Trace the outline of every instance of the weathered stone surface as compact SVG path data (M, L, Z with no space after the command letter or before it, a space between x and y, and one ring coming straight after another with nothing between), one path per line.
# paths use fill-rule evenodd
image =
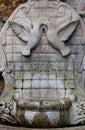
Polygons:
M0 130L43 130L42 128L38 129L40 128L36 129L38 128L31 128L17 127L5 126L1 126L0 124ZM50 128L50 130L85 130L85 126L79 126L77 127L72 127L58 128ZM44 128L44 130L48 130L46 129Z
M2 28L5 23L5 21L0 20L0 32Z
M8 20L2 30L0 34L1 43L0 50L0 70L3 76L4 80L4 90L0 98L0 119L1 123L6 122L11 124L24 126L27 127L44 128L61 127L71 125L85 124L85 95L80 88L84 89L85 79L84 80L85 75L84 71L85 57L84 59L85 44L84 46L85 41L84 34L85 34L84 23L81 18L71 6L66 3L74 4L73 7L78 4L75 0L73 2L68 0L69 1L62 2L59 0L55 1L43 0L37 1L29 1L26 3L19 6L14 12ZM80 25L80 21L83 28L81 29L79 25L77 29L78 22ZM73 35L70 39L71 33ZM74 29L76 31L73 33Z

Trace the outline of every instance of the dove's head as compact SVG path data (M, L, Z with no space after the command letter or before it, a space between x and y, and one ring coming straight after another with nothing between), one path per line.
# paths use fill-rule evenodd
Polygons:
M37 30L39 30L40 26L42 23L40 20L36 20L36 21L31 22L31 25L32 29Z
M48 28L48 24L44 22L37 20L35 21L33 21L32 26L31 34L32 32L36 32L35 35L38 35L36 34L41 35L46 35L47 33Z

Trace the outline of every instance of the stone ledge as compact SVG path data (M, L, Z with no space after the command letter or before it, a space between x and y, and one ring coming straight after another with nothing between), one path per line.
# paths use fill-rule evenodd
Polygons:
M68 127L67 129L67 127L63 128L53 128L43 129L39 128L41 129L37 128L28 128L18 127L14 127L10 126L0 125L0 130L50 130L48 129L53 130L85 130L85 126L72 127Z

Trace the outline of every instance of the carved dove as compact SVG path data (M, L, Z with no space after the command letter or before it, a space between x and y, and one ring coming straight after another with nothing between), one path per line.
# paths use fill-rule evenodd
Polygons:
M24 24L21 24L16 21L10 21L10 25L12 29L19 38L25 42L27 42L25 49L23 49L21 53L25 56L29 56L30 54L30 50L34 48L39 42L41 38L41 34L39 30L40 25L41 23L37 21L38 22L34 22L32 25L32 22L29 26L29 22L27 26L27 23L24 22Z
M52 46L60 51L63 56L67 56L70 52L70 48L67 46L65 46L64 42L69 38L75 29L78 23L78 22L80 19L79 15L75 12L75 10L70 7L70 6L65 3L65 5L62 1L60 4L59 10L60 8L61 12L64 12L60 14L63 14L56 20L54 30L53 28L49 28L47 33L47 37L48 41Z
M52 46L60 51L63 56L67 56L70 52L70 48L69 47L65 45L64 41L66 41L69 37L69 35L70 37L75 28L77 24L75 21L74 23L72 23L64 27L63 27L58 31L54 29L49 29L47 33L47 37L49 42Z
M48 40L51 45L55 48L59 50L63 56L67 56L70 52L70 48L69 47L65 45L64 41L68 40L68 39L71 35L75 29L78 22L76 21L72 22L68 22L64 23L59 26L56 27L56 29L52 29L52 28L48 30L47 35Z

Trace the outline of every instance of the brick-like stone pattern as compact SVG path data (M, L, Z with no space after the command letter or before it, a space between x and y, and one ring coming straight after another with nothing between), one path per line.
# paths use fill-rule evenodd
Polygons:
M43 36L40 43L35 49L31 51L31 56L29 57L25 57L21 55L21 48L24 43L18 38L15 35L10 28L7 30L6 35L6 39L7 43L5 49L6 54L9 67L11 68L16 79L15 86L17 92L21 90L21 99L23 94L24 98L40 98L38 97L45 98L49 98L47 97L54 98L60 98L60 96L64 97L66 89L74 89L75 87L75 81L77 74L77 69L79 66L81 62L81 60L85 50L85 45L83 45L82 46L81 41L82 30L79 24L77 28L77 29L66 43L71 49L71 53L69 56L65 57L62 56L59 51L55 49L50 45L48 44L46 36ZM31 16L33 16L35 20L38 17L42 17L44 13L45 17L45 19L49 17L52 17L51 21L55 23L56 12L55 8L53 14L49 8L49 11L44 9L41 10L34 8L35 9L31 9L30 12L27 17L31 18ZM81 1L77 0L67 0L68 3L72 5L74 9L78 12L80 7L81 9L84 2L84 0ZM81 3L80 5L79 7L79 3ZM48 89L49 87L49 91ZM53 87L53 91L52 89ZM37 88L37 92L36 90ZM43 92L43 96L42 94Z

